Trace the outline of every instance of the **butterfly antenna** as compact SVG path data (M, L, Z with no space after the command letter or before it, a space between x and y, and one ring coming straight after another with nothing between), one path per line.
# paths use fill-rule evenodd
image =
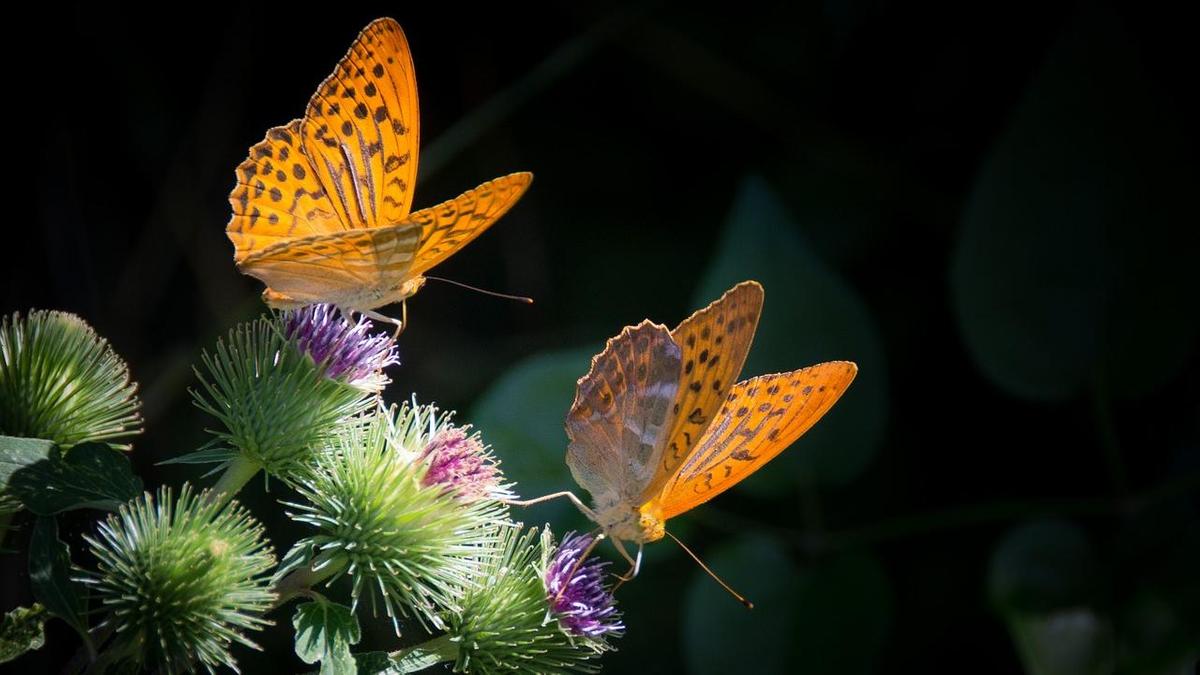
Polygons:
M743 596L734 590L723 580L718 576L693 552L676 537L672 533L663 531L677 544L712 578L725 590L741 603L748 609L753 609L754 605Z
M530 297L505 294L476 287L460 282L444 278L427 275L425 275L425 279L444 282L483 294L516 301L528 304L533 304L534 300Z

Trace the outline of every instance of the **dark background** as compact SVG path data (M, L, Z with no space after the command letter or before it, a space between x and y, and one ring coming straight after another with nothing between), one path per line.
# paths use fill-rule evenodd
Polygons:
M619 592L629 633L602 662L612 672L790 672L1017 671L1034 662L1045 672L1188 672L1197 652L1200 424L1195 51L1194 25L1160 7L1015 2L992 7L831 0L821 3L726 3L722 7L418 3L338 3L319 13L277 3L126 10L103 4L45 4L42 16L7 21L7 226L0 311L58 308L85 316L129 363L143 395L146 429L130 455L148 487L198 478L189 468L154 464L202 445L208 420L190 405L191 364L229 328L262 312L258 283L237 273L224 231L234 168L268 128L301 115L309 95L371 18L393 15L409 35L419 78L423 148L415 206L428 206L511 170L534 171L533 189L494 229L437 269L442 276L537 299L527 307L432 282L412 300L388 399L434 401L480 427L526 496L570 487L561 422L577 379L604 339L645 317L673 325L741 278L762 280L768 301L744 377L838 358L858 361L861 376L819 427L752 480L669 526L759 606L749 613L725 596L670 541L649 546L643 576ZM245 672L297 672L286 609L263 640L268 655L238 652ZM304 532L279 516L283 487L255 480L243 495L283 550ZM37 669L64 659L78 643L62 623L51 623L47 648L16 663ZM5 610L28 599L23 559L4 554ZM566 507L552 505L514 514L526 522L585 527ZM363 648L396 648L385 628L370 628ZM79 515L64 534L79 552L89 516Z

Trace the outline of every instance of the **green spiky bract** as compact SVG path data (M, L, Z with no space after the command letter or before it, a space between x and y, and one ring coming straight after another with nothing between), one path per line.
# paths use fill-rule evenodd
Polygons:
M516 528L509 528L504 537L501 555L493 559L481 573L480 582L467 592L460 602L460 609L447 614L448 634L459 647L455 671L485 674L495 673L545 673L596 672L600 669L592 660L611 647L605 639L574 636L562 627L551 611L544 579L545 568L554 551L553 540L548 529L539 536L536 527L523 532Z
M34 310L25 319L16 313L0 321L0 434L51 440L64 448L91 441L110 442L140 433L141 418L135 384L130 381L128 367L105 340L78 316L63 312Z
M192 391L196 405L220 421L224 429L211 431L215 437L203 454L219 446L231 449L228 455L214 455L227 463L236 458L288 481L306 469L316 451L346 422L376 405L376 395L341 381L324 376L323 369L285 337L277 319L264 317L233 329L225 340L219 341L213 353L205 352L201 358L208 377L196 370L204 391Z
M440 626L439 612L456 607L459 596L479 578L478 572L498 553L497 543L506 524L507 506L489 498L465 503L441 485L423 485L426 466L419 455L436 429L436 410L428 406L404 406L378 410L361 425L345 425L329 452L322 454L311 474L294 485L308 503L292 505L291 518L317 528L318 533L299 542L286 559L292 560L296 551L315 551L315 558L300 558L291 568L311 579L351 575L354 607L368 594L374 611L380 599L399 634L399 618L414 616L426 626Z
M195 671L199 666L211 672L222 664L237 669L230 648L232 643L257 648L243 633L272 623L260 617L275 601L267 572L275 565L274 555L260 525L237 503L218 504L184 486L175 501L169 488L161 488L156 497L148 493L126 505L100 525L96 537L85 536L97 561L97 570L84 572L80 580L89 586L102 605L116 632L110 651L131 659L145 668L168 674Z

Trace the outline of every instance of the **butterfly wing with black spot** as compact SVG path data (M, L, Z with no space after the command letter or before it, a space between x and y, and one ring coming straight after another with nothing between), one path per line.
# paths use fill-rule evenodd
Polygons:
M301 121L295 120L287 125L271 129L263 140L251 148L248 157L236 169L237 182L229 198L233 215L226 228L227 235L235 247L235 260L239 263L254 252L291 239L345 230L349 226L341 218L330 201L303 151L300 137Z
M444 260L480 235L508 211L524 193L532 182L532 173L520 172L501 177L484 183L454 199L430 208L411 213L407 221L420 226L421 233L413 266L413 275L422 274Z
M623 501L637 507L636 499L653 477L668 430L670 406L674 398L679 377L680 352L666 328L646 320L635 327L627 327L616 337L609 340L604 351L593 359L590 371L578 381L576 397L564 423L569 439L566 461L576 481L590 493L600 509Z
M302 125L304 149L337 214L353 228L389 226L400 223L410 213L419 144L418 102L414 68L407 40L399 25L389 17L374 21L365 28L331 74L311 98Z
M671 332L672 338L681 348L681 379L671 414L673 422L655 480L646 489L642 499L649 499L659 491L709 427L715 415L740 373L752 342L763 304L763 288L757 281L746 281L735 286L705 308L694 313Z
M648 510L664 520L684 512L720 494L759 469L798 439L830 409L850 384L857 372L857 366L851 362L837 361L820 364L792 372L756 377L736 384L726 397L710 427L661 492L648 506Z

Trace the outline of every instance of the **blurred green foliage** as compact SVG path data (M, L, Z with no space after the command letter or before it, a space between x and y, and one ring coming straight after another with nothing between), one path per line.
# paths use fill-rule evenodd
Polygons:
M1195 227L1183 224L1199 174L1189 150L1179 142L1183 122L1144 77L1142 60L1115 13L1086 9L1050 51L978 176L964 213L962 233L952 266L951 282L961 329L974 358L991 379L1014 394L1038 400L1065 400L1097 385L1119 397L1135 397L1162 385L1185 363L1200 337Z

